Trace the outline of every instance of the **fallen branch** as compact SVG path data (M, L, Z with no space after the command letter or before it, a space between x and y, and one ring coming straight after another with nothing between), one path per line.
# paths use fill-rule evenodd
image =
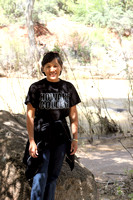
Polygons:
M128 176L126 174L116 173L106 173L104 174L111 175L117 175L124 176Z
M126 151L130 154L130 155L133 160L133 155L132 154L124 145L121 140L118 140Z
M96 179L96 183L104 184L109 185L113 184L111 185L118 183L124 183L124 181L122 180L108 181L102 182L104 181L97 181Z

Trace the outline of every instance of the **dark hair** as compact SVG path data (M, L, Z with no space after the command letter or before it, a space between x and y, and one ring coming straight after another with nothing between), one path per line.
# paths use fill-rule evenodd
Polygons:
M52 61L53 59L57 59L57 60L61 67L62 67L63 63L59 54L60 53L55 52L51 52L53 51L46 53L43 58L42 62L41 63L43 68L47 63L48 63Z

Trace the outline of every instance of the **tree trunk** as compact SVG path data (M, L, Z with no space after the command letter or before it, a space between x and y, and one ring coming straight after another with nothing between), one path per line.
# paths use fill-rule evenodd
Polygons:
M28 33L29 42L30 50L30 58L36 61L40 60L39 59L39 55L36 45L36 43L34 31L34 25L32 20L32 16L34 5L35 0L27 0L26 13L26 21Z

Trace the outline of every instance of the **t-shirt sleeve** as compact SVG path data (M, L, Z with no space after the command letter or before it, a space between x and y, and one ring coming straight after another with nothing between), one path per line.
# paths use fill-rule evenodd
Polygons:
M29 88L29 90L25 100L25 101L26 106L29 102L35 109L37 106L37 93L36 95L37 91L36 93L36 87L33 85L32 84Z
M70 107L74 106L75 105L76 105L81 102L81 100L78 93L73 84L71 84L71 89L70 102Z

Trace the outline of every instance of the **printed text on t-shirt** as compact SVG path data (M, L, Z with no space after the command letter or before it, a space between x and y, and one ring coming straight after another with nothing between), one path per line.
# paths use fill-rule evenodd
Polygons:
M39 108L42 109L64 109L69 108L69 98L70 94L68 93L41 93L40 95L40 99Z

